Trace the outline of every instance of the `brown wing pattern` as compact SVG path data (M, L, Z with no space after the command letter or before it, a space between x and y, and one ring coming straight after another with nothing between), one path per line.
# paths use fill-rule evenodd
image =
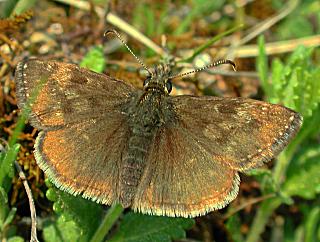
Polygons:
M140 211L144 213L159 215L190 217L202 215L210 211L223 207L235 198L238 192L239 178L237 172L219 161L213 161L211 156L194 138L189 136L186 130L179 128L178 123L177 126L163 127L158 131L148 155L146 169L138 188L132 207L136 211Z
M131 92L135 89L122 81L113 79L105 75L92 72L73 64L69 64L52 61L43 61L34 59L24 62L20 62L17 67L15 76L18 101L18 105L20 109L24 108L28 99L32 96L34 89L43 83L41 90L36 97L31 109L30 121L34 127L44 130L55 129L70 124L79 122L86 119L99 117L103 114L107 114L110 118L115 111L120 110L116 108L125 102Z
M174 119L158 128L146 157L146 166L136 192L132 206L134 210L151 214L173 216L194 217L225 206L236 197L239 185L238 171L243 171L256 167L276 156L295 134L300 127L302 119L299 114L282 106L243 98L229 98L179 96L167 98L173 105ZM39 165L57 186L73 194L78 194L104 204L110 204L119 200L119 178L123 157L127 156L130 131L127 118L121 111L124 104L135 89L121 81L80 68L75 65L48 61L33 60L19 64L16 71L16 79L18 106L23 109L36 86L45 83L31 106L30 122L37 128L42 130L36 140L35 155Z
M302 121L302 117L294 111L282 106L245 98L229 98L207 97L179 96L172 97L179 122L179 129L188 130L190 136L194 138L207 152L211 154L213 160L226 164L232 168L241 171L260 166L274 157L284 148L300 128Z
M18 102L20 108L24 107L34 88L44 79L46 81L31 107L31 121L34 126L42 130L37 138L35 146L35 156L38 164L57 186L75 195L79 193L83 196L102 203L109 204L116 201L118 197L119 170L121 165L122 157L126 155L127 149L127 140L129 129L126 118L121 112L120 106L127 101L129 94L134 89L124 83L99 74L82 69L75 65L48 61L31 60L19 64L16 71L16 79Z
M126 121L120 118L106 121L105 119L93 119L72 125L65 129L61 129L49 131L43 131L38 135L35 146L35 156L39 166L58 187L74 195L80 194L85 197L101 203L108 204L117 201L118 196L119 174L121 166L122 157L126 155L127 145L128 129L124 123ZM98 125L100 129L93 128L94 125Z
M147 166L138 189L133 205L134 210L152 214L162 215L191 217L204 214L210 211L223 207L235 198L238 191L239 179L237 172L260 166L264 162L269 160L280 152L298 130L301 124L301 117L293 111L282 106L249 99L236 98L199 97L187 96L171 97L176 116L176 120L160 128L148 153Z

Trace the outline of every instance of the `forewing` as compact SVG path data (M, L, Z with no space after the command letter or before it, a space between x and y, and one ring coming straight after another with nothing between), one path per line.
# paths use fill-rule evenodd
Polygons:
M127 102L131 92L135 91L132 87L121 81L116 80L104 75L95 73L72 64L61 63L52 61L29 60L18 64L15 77L18 102L18 106L22 109L28 107L29 101L35 98L31 103L30 116L30 122L37 128L41 130L37 138L35 146L35 156L38 164L55 184L62 189L67 191L74 195L79 194L105 204L110 204L116 200L118 196L119 173L122 157L126 155L127 149L127 141L129 134L129 129L126 118L122 112L123 105ZM38 92L33 91L38 89Z
M131 92L135 89L122 81L113 79L105 75L96 73L83 68L78 67L77 65L57 62L53 61L43 61L34 59L34 60L25 61L21 62L17 65L15 77L18 105L20 109L25 108L30 98L35 100L31 104L30 121L32 125L39 129L45 130L54 129L85 120L98 117L104 114L111 116L116 111L120 110L120 106L125 102Z
M282 106L245 98L229 98L207 97L181 96L171 97L174 104L177 122L176 126L185 132L211 155L213 161L219 161L234 169L241 171L257 167L268 161L277 155L288 143L300 128L302 121L302 117L294 111Z
M138 188L132 207L136 211L150 214L171 216L192 217L202 215L225 206L237 196L240 179L237 172L219 161L214 161L211 156L194 138L189 136L187 130L179 129L179 127L174 125L169 125L161 128L155 137L148 154L145 171Z

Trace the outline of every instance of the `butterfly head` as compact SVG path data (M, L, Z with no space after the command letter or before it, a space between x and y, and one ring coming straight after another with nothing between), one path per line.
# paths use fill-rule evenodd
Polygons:
M145 91L150 90L155 90L163 92L166 94L170 93L172 89L172 83L170 78L171 74L171 69L169 65L161 64L158 65L149 70L149 73L147 77L144 82L144 89Z

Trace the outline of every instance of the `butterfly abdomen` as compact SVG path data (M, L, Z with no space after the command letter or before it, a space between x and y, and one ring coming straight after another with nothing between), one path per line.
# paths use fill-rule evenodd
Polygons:
M152 143L157 130L164 124L166 120L164 114L163 108L161 108L161 101L163 98L161 93L155 93L149 92L135 96L131 101L133 105L125 110L124 111L127 115L131 132L131 136L128 140L128 153L122 160L119 183L119 199L121 204L125 207L131 206L133 200L145 169L147 154Z
M122 168L120 174L120 203L125 207L129 207L131 204L135 194L136 189L139 184L142 175L145 167L145 159L149 145L151 142L150 136L141 136L136 134L129 138L128 145L128 152L127 156L123 158Z

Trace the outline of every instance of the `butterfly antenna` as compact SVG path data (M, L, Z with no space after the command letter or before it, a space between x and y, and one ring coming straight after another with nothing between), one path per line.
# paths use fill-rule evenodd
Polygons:
M230 60L224 59L222 59L200 68L189 72L179 74L172 76L169 77L169 79L178 78L176 77L181 77L195 73L202 71L209 68L214 67L225 64L228 64L232 66L234 71L236 71L236 66L234 62Z
M116 36L128 50L135 58L142 67L151 75L151 73L144 63L136 56L130 48L125 42L121 36L117 31L112 29L113 30L108 30L104 33L104 37L105 36L111 33L115 34Z

